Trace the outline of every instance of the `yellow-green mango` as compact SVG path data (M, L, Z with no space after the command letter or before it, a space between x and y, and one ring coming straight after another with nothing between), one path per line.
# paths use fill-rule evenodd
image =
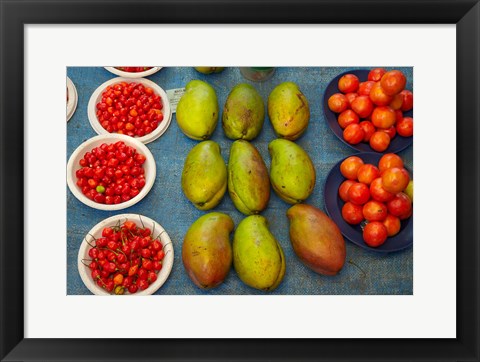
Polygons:
M308 126L310 117L310 113L308 101L295 83L291 82L284 82L275 87L270 94L268 100L268 114L274 130L279 137L290 140L294 140L301 136Z
M270 178L273 188L280 198L288 203L293 204L301 202L308 198L312 192L316 181L316 174L314 166L308 154L300 146L293 142L285 139L274 139L268 146L271 158Z
M227 188L227 168L221 154L219 145L213 141L203 141L193 147L187 156L185 161L181 179L182 189L186 197L200 210L208 210L215 207L221 200Z
M204 140L209 139L217 126L219 114L219 109L217 97L214 88L207 83L200 80L191 80L186 86L185 93L181 98L177 106L176 113L176 117L178 125L185 135L196 140Z
M251 140L258 136L263 126L265 114L265 109L263 99L253 86L243 83L235 86L228 96L224 107L222 119L222 125L226 136L231 139L240 139Z
M234 224L230 216L217 212L213 212L202 216L193 223L187 232L184 239L182 247L182 258L183 264L188 275L198 288L207 289L215 287L222 283L227 276L230 270L232 262L232 248L229 236L233 230Z
M237 140L231 145L228 167L228 190L231 198L234 204L239 211L247 215L258 214L267 207L270 196L270 183L268 170L258 150L251 144L247 141L241 140Z
M301 261L308 267L317 273L325 275L335 275L341 270L345 262L346 252L345 241L338 227L324 212L313 206L306 204L297 204L287 210L287 216L290 221L290 227L289 231L291 243L294 251Z
M233 261L236 272L241 280L249 286L260 290L269 291L273 290L282 282L286 269L285 257L282 247L271 233L268 227L268 222L263 216L257 215L253 215L247 217L240 222L234 234L233 247Z
M197 71L203 74L207 74L216 73L222 72L225 68L226 67L194 67Z

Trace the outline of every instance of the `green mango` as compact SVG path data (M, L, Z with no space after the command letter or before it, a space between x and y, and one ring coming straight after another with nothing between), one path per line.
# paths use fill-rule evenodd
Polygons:
M345 262L346 254L346 250L345 241L337 225L324 213L316 207L306 204L297 204L288 209L287 216L290 221L290 227L289 231L291 243L294 251L301 261L308 267L317 273L325 275L335 275L341 270Z
M203 74L219 73L223 71L226 68L224 67L194 67L194 69Z
M213 212L202 216L195 221L190 227L185 236L182 247L182 259L185 270L192 281L200 288L205 289L214 288L223 282L227 276L230 270L232 262L232 249L229 237L234 228L234 224L230 216L217 212Z
M271 157L270 179L273 187L278 196L288 203L293 204L301 202L308 198L312 192L316 181L316 174L314 166L308 154L298 145L291 141L284 139L276 139L269 143L268 147Z
M231 145L228 167L228 190L231 198L234 204L239 211L247 215L258 214L267 207L270 196L270 182L267 168L258 150L251 144L247 141L241 140L237 140Z
M186 197L200 210L208 210L215 207L221 200L227 188L227 169L224 161L221 155L219 145L213 141L203 141L192 148L185 160L181 181L182 189Z
M310 115L309 105L306 98L295 83L291 82L284 82L275 87L270 94L268 100L268 114L274 130L279 137L290 140L294 140L300 137L307 128L309 123Z
M240 139L251 140L258 136L263 126L265 114L265 109L263 99L253 86L243 83L235 86L229 94L224 107L222 119L222 125L226 136L231 139Z
M240 222L234 234L233 247L233 261L234 267L239 277L246 285L260 290L269 291L273 290L282 282L286 269L285 257L282 247L271 233L268 227L268 222L263 216L257 215L253 215L247 217Z
M177 106L176 113L176 117L178 125L185 135L196 140L204 140L209 139L211 135L214 131L218 123L219 109L217 97L214 88L207 83L199 80L191 80L186 86L185 93L181 98Z

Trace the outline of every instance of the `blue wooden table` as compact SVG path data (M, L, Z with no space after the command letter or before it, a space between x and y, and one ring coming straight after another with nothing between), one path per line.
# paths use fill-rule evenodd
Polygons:
M186 155L197 142L188 138L179 130L174 113L170 127L160 138L147 145L155 158L157 170L156 179L152 189L144 199L132 207L114 212L109 212L93 209L78 201L68 189L67 194L67 295L91 294L80 279L77 268L77 256L80 245L85 235L95 224L108 217L122 213L135 213L147 216L157 221L165 228L173 242L175 254L173 269L167 281L155 294L177 295L254 294L267 294L244 285L232 269L224 283L214 289L207 291L200 290L189 279L184 269L181 258L181 249L184 236L190 225L205 212L196 209L183 195L181 187L181 174ZM345 266L338 275L331 277L318 275L303 265L293 252L289 239L286 210L291 206L283 201L272 191L269 207L261 214L268 219L271 231L283 247L286 257L286 275L279 287L269 294L287 295L328 294L344 295L385 294L413 294L413 247L399 252L384 254L367 251L347 241L347 254ZM299 67L277 68L273 78L263 83L251 82L242 77L238 68L226 68L222 73L207 75L200 74L190 67L167 67L148 78L156 83L165 90L184 87L191 79L200 79L208 82L215 88L221 110L230 91L236 84L244 82L254 85L266 102L270 91L281 82L290 81L297 83L309 102L311 113L310 123L305 134L296 142L306 150L315 164L317 179L313 193L306 202L325 211L323 192L326 177L333 165L343 158L354 153L352 149L340 141L328 127L323 112L323 93L329 81L339 74L355 68L336 67L322 68L303 68ZM87 105L91 95L100 84L116 76L102 67L69 67L66 73L75 85L78 93L78 105L75 113L67 125L67 160L75 149L84 141L96 135L88 120ZM267 145L275 136L267 115L262 131L252 143L258 148L269 168L270 162ZM229 214L237 226L244 216L234 206L227 192L219 205L213 210ZM225 137L220 121L211 139L219 143L224 158L227 163L231 140ZM411 146L398 154L404 159L407 166L412 168L413 151ZM407 76L407 89L413 90L412 68L395 68L402 70Z

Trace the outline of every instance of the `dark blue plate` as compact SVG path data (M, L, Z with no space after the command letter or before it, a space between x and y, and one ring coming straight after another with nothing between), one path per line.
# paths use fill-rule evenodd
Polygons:
M399 233L393 237L389 237L383 245L375 248L369 246L363 241L362 230L360 225L349 225L343 218L341 212L344 203L338 195L338 189L342 182L346 180L340 172L340 165L343 159L331 169L326 179L324 191L324 195L326 210L329 216L338 226L345 237L357 245L365 249L377 252L392 252L404 249L412 245L413 241L413 217L401 221L401 228ZM382 155L378 153L360 153L352 155L360 158L366 163L377 165ZM411 170L407 169L412 177L413 179L413 174Z
M377 152L372 149L368 143L361 142L361 143L354 145L350 144L343 139L343 130L339 125L337 119L338 115L330 110L328 106L328 100L334 93L341 93L338 89L338 82L341 77L346 74L354 74L359 78L360 82L367 81L368 79L369 70L353 70L337 75L328 85L325 91L323 102L324 114L331 129L334 133L343 143L356 150L362 152ZM397 134L391 142L388 148L382 153L396 153L408 147L413 141L413 137L402 137ZM404 113L404 116L409 117L413 117L413 110Z

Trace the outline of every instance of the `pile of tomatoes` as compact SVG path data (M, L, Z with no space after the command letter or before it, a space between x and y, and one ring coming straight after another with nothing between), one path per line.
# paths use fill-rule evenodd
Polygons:
M79 161L80 169L76 170L77 184L80 188L83 194L89 199L102 204L118 204L129 200L137 196L146 183L143 165L147 158L142 154L138 153L134 147L128 146L122 141L117 142L109 144L105 143L84 154L83 158Z
M357 76L353 74L343 75L338 82L339 93L333 94L328 100L328 107L333 112L338 113L338 122L343 131L343 139L350 144L368 143L372 149L378 152L384 152L389 146L391 141L397 134L404 137L409 137L413 135L413 118L403 116L403 112L413 109L413 92L405 90L406 78L402 71L397 70L387 71L382 68L375 68L369 72L367 81L361 82Z
M87 265L91 271L91 276L98 285L110 293L120 295L127 291L132 295L139 290L143 291L156 281L158 272L162 269L162 263L165 256L164 247L158 237L153 237L153 232L148 228L138 226L132 221L127 220L123 224L112 227L107 227L102 230L102 237L94 240L94 244L89 243L91 247L88 252L90 259Z
M107 86L102 95L101 101L96 105L96 115L102 127L110 133L115 133L124 134L133 137L142 137L154 131L164 119L162 98L155 93L153 89L142 84L133 82L129 83L125 82L121 82L116 84Z
M154 67L114 67L117 69L126 72L130 72L134 73L143 72L151 69Z
M366 244L372 247L377 247L383 244L388 238L397 234L401 227L401 221L410 218L413 210L411 197L406 194L412 191L406 190L411 182L409 173L404 167L402 159L396 154L390 153L382 156L377 166L366 163L358 156L350 156L343 161L340 166L340 172L347 179L339 187L339 196L345 203L342 208L342 216L347 223L354 225L366 223L363 229L363 238Z

